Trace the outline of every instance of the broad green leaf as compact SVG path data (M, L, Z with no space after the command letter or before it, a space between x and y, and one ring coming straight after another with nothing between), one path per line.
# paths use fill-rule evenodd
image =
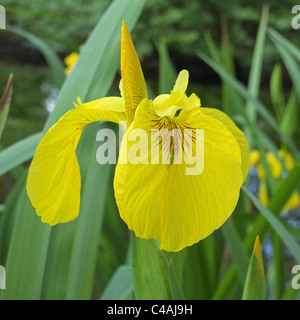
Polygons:
M38 144L42 137L42 133L38 133L17 142L11 146L0 152L0 176L8 172L19 165L31 159Z
M271 38L273 41L284 63L295 88L298 99L299 102L300 100L300 85L299 78L300 68L294 57L286 50L284 46L277 42L276 38L274 39L272 35Z
M6 269L6 290L2 294L1 299L10 300L24 300L39 299L41 292L42 282L44 274L47 251L51 228L49 225L42 224L39 217L35 213L26 194L26 190L23 188L19 195L21 200L17 202L17 210L9 247L8 253L5 265Z
M204 300L208 300L210 297L210 279L207 275L207 265L205 260L206 254L203 254L203 245L202 241L197 244L187 248L187 255L186 260L184 265L182 286L186 299ZM212 267L215 265L211 265L211 269ZM197 281L194 280L197 279Z
M177 72L171 60L169 55L167 43L165 38L161 38L157 44L157 48L159 56L159 94L164 94L169 93L172 89L174 85L177 78Z
M95 278L95 289L99 297L108 283L109 280L119 265L126 264L131 265L130 254L129 250L131 247L128 240L128 228L121 218L115 201L113 185L108 186L105 212L99 246ZM112 175L114 174L114 170L112 170Z
M245 283L242 300L264 300L266 296L266 284L265 279L263 262L262 257L260 243L258 236L256 239L249 266Z
M233 49L230 40L230 36L225 18L222 18L221 21L222 30L221 49L221 65L227 72L233 76L235 76L235 69ZM236 92L230 85L226 80L222 79L222 107L225 113L229 115L229 116L233 116L239 113L240 108L244 105L242 100ZM213 56L217 56L216 55L213 51ZM211 38L211 42L213 41Z
M66 284L68 275L73 239L74 229L77 221L73 221L66 224L57 225L51 229L51 231L47 253L44 276L43 275L42 288L41 295L39 299L44 300L64 300L66 296Z
M187 251L188 250L181 250L180 252L174 253L169 252L169 253L165 252L166 257L169 259L170 265L170 278L173 296L175 300L185 300L185 296L182 289L182 281L184 264L186 259Z
M237 231L233 224L229 219L221 228L221 230L228 246L233 260L236 266L240 282L243 285L246 278L249 262L249 257L247 252L243 246L243 244Z
M212 58L216 63L220 64L221 62L220 50L217 47L212 37L210 32L206 31L205 30L204 35L206 43L207 46L210 54Z
M273 232L273 260L274 278L272 282L273 282L274 288L274 295L276 300L280 300L281 297L283 293L285 285L285 276L286 276L285 272L286 268L285 253L283 244L281 239L279 235L275 232Z
M262 69L264 48L265 46L265 42L266 34L268 19L269 5L264 5L262 12L261 18L255 44L250 71L248 86L248 91L250 95L257 99L260 87L260 81ZM256 120L256 104L249 99L246 106L247 112L252 122Z
M268 35L272 37L278 43L282 46L293 56L300 62L300 49L296 45L292 43L287 39L271 27L268 27Z
M132 230L131 234L132 250L132 265L133 279L135 294L137 300L168 300L173 299L173 297L170 276L170 264L163 251L160 250L159 247L154 240L147 240L136 237Z
M63 83L65 78L64 67L63 62L62 64L61 60L55 52L45 41L29 32L21 29L14 26L7 26L7 30L13 33L25 38L33 44L43 55L49 66L56 84L59 88L60 88Z
M13 81L13 77L14 76L10 75L6 85L6 87L0 100L0 140L5 125L10 107L10 105L12 94L12 90L13 86L12 85Z
M284 112L282 120L280 125L282 130L287 136L292 137L297 127L298 121L298 111L297 98L296 94L294 90L292 90Z
M276 64L273 69L270 81L270 93L272 104L274 108L275 114L279 123L282 119L282 114L284 110L284 101L282 83L282 75L281 66L280 64Z
M132 267L129 265L121 265L116 271L114 274L111 278L108 284L102 294L100 298L100 300L126 300L130 297L131 297L134 291L132 275Z
M18 204L21 200L20 195L23 190L24 184L27 178L26 172L22 172L18 177L17 183L13 187L6 199L3 209L0 215L0 265L5 265L6 260L9 247L10 240L12 235L13 228L15 221Z

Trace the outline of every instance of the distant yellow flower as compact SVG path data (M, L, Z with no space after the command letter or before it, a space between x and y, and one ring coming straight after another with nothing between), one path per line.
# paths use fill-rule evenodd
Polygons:
M70 74L78 59L79 55L77 52L73 52L66 57L65 56L64 62L66 65L65 74L68 75Z
M250 165L251 167L256 166L260 159L260 154L258 150L252 150L250 153Z
M261 183L259 185L258 195L259 199L264 206L268 205L269 201L268 191L267 186L265 181L261 181Z
M254 165L257 169L258 176L260 180L259 189L258 193L260 201L266 206L269 202L269 198L267 186L266 181L266 175L263 167L260 161L260 155L258 150L252 150L250 153L250 166L254 167ZM272 174L275 179L279 179L282 175L283 170L281 162L280 162L273 152L266 152L266 159L269 166ZM279 150L278 155L284 163L287 170L291 170L294 166L295 162L293 156L288 152L283 150ZM298 192L294 192L282 211L294 210L300 206L300 196Z
M27 191L31 201L42 221L52 225L73 220L79 215L81 178L79 167L75 152L83 127L90 122L104 120L118 123L125 120L129 124L121 145L119 159L115 174L114 183L115 196L121 217L138 237L160 241L160 248L169 251L178 251L199 241L221 226L232 213L238 201L240 188L248 173L249 161L248 144L244 135L224 113L216 109L202 108L198 97L194 94L188 97L185 93L188 85L188 72L184 70L180 73L173 89L170 94L161 95L153 100L148 100L146 85L140 63L126 25L123 22L121 44L121 72L122 80L120 84L121 97L110 97L86 103L79 102L75 109L69 111L53 126L49 130L40 142L30 168L27 184ZM138 163L132 163L127 159L136 142L129 138L134 129L142 129L148 139L152 138L153 132L171 132L174 128L181 132L186 129L191 130L190 143L183 139L179 149L175 143L175 139L169 135L171 146L168 163L155 162L148 161L153 154L148 144ZM190 175L185 172L189 165L186 159L180 164L176 163L176 156L185 154L188 148L193 154L197 146L195 141L198 128L204 131L204 151L203 158L204 168L201 174ZM159 143L159 156L163 155L163 146Z
M64 62L66 66L65 73L67 75L69 75L70 74L78 59L79 55L80 54L76 52L72 52L72 53L68 55L68 56L64 58Z

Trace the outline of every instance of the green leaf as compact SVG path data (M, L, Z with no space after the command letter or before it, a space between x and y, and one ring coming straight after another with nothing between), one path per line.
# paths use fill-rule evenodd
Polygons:
M7 148L0 153L0 176L8 172L19 165L31 159L38 144L42 137L42 133L37 133L18 142Z
M300 62L300 50L296 45L292 43L287 39L271 27L268 27L268 33L272 38L273 39L282 46L293 56Z
M64 66L61 60L52 48L43 40L27 31L25 31L19 28L11 26L7 26L7 30L13 33L25 38L33 44L43 55L49 66L56 84L60 88L65 80Z
M10 75L6 85L6 87L2 96L0 100L0 140L6 122L10 107L10 105L12 94L12 90L13 86L12 85L13 81L13 77L14 76Z
M24 182L26 181L27 177L26 172L22 172L18 177L17 183L13 187L6 199L5 204L1 213L0 218L0 265L5 265L6 260L9 247L10 240L12 235L13 227L15 222L18 206L18 202L20 202L20 195L23 190L24 186Z
M247 188L243 186L242 189L250 199L258 210L259 210L269 223L272 227L277 233L278 235L285 244L292 254L298 263L300 263L300 247L292 236L280 221L269 209L262 205L255 195L252 194Z
M260 87L260 81L262 69L264 48L265 46L265 42L266 34L268 19L269 6L264 4L263 8L260 22L258 32L256 37L256 41L251 65L248 86L248 91L250 95L257 99ZM256 120L256 104L249 99L246 106L248 116L252 122Z
M160 39L157 45L157 48L159 56L159 92L160 94L164 94L169 93L172 89L174 85L177 78L177 72L171 60L169 55L167 43L165 38L160 38Z
M182 284L183 270L184 264L186 257L187 251L185 250L181 250L180 252L172 253L171 252L165 253L168 258L169 258L170 264L170 278L173 295L174 299L177 300L185 300L185 296L182 289Z
M284 101L282 83L282 75L281 66L280 64L276 64L273 69L270 81L270 93L271 99L275 112L278 122L281 122L282 118L282 114L284 110Z
M134 291L132 275L132 267L129 265L121 265L116 271L110 280L108 284L102 294L100 298L100 300L126 300L131 297Z
M235 76L235 70L233 49L231 45L230 40L227 23L225 19L221 19L222 32L221 55L221 64L226 71L233 76ZM224 112L230 116L233 116L239 113L239 108L243 105L243 101L233 88L230 86L226 80L222 79L222 104Z
M285 47L280 44L277 40L277 38L274 38L271 34L271 39L272 39L286 67L293 83L299 102L300 100L300 87L299 76L300 70L299 65L293 57L286 49Z
M297 97L295 91L296 90L292 90L284 112L282 120L280 125L282 130L287 136L292 137L297 127L298 121L298 112Z
M249 266L245 283L242 300L264 300L266 296L266 284L265 280L264 269L260 246L259 237L256 238L256 239Z
M206 43L207 46L210 54L212 58L216 63L220 64L221 62L220 50L219 49L216 45L212 37L210 32L205 30L204 35Z
M6 268L6 289L1 298L7 300L22 300L39 299L40 297L47 253L48 244L51 230L51 226L41 223L40 219L35 213L27 196L25 188L19 193L20 199L17 204L17 210L5 266Z
M133 278L136 300L168 300L173 299L173 297L170 276L170 264L163 251L160 250L158 244L153 240L147 240L136 237L132 230L131 234L132 248L132 266Z
M230 220L229 220L225 222L221 228L221 230L228 246L232 257L237 269L237 271L239 278L241 284L243 285L246 278L247 271L249 263L249 257L247 252L244 248L243 244L237 231L233 224Z

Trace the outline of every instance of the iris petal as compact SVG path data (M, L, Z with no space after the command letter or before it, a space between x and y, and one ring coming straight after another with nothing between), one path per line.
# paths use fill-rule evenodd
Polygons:
M131 112L136 109L138 105L143 99L147 97L147 89L142 69L134 46L129 32L124 22L122 28L121 49L121 71L123 87L123 91L125 103L126 113L130 125L132 118Z
M243 177L241 166L241 157L240 148L235 138L229 129L221 122L212 117L204 115L199 108L188 110L183 110L176 119L177 123L183 126L195 129L204 129L204 169L201 175L186 175L186 164L130 164L132 163L122 164L127 158L128 151L134 143L127 139L133 129L144 129L150 137L151 129L159 128L153 125L159 118L153 109L152 103L145 99L138 107L134 122L125 136L121 146L119 161L116 170L114 183L115 195L121 217L134 232L139 237L148 239L152 238L160 242L160 248L169 251L178 251L199 241L221 226L234 210L239 196L239 192Z
M238 143L240 147L241 153L241 165L243 173L243 182L244 182L248 174L249 166L250 163L249 148L248 142L244 134L234 123L226 114L221 111L217 109L211 108L201 108L200 111L206 115L211 116L220 121L229 129L235 138Z
M52 225L73 220L78 216L80 203L80 193L81 183L80 170L75 152L84 126L91 122L102 120L117 122L125 120L125 115L121 112L116 112L116 110L124 110L123 98L105 98L89 103L81 104L75 109L69 111L53 126L47 132L40 142L38 146L30 168L27 183L27 192L32 203L35 208L38 215L42 217L42 221Z

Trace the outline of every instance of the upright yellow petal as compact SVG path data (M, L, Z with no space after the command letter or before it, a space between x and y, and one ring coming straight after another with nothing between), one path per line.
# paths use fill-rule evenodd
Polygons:
M71 221L78 216L80 203L80 192L81 184L80 171L75 151L81 135L84 126L91 122L102 120L117 122L125 120L124 112L116 112L115 110L124 111L123 98L104 98L94 102L81 104L75 109L71 110L61 117L59 121L49 129L38 145L36 152L29 170L27 185L27 192L32 204L35 208L38 215L42 217L42 221L51 225L59 223Z
M257 235L254 246L254 251L256 255L256 257L257 257L260 264L260 266L263 272L264 272L264 268L262 255L260 241L259 236Z
M184 95L186 91L188 85L189 73L187 70L182 70L179 74L173 89L173 91L176 91Z
M249 166L250 163L249 148L248 142L244 134L234 123L226 114L217 109L209 108L201 108L200 110L206 115L207 115L211 116L220 121L229 129L235 138L240 147L241 153L241 165L243 173L243 182L244 182L248 174Z
M132 114L142 100L147 97L147 89L142 69L133 43L128 29L124 21L123 23L122 29L121 48L121 72L126 112L129 124L131 123L133 118Z
M153 109L152 102L145 99L138 107L133 124L129 129L122 142L118 164L116 170L114 182L115 196L121 217L134 232L139 237L148 239L152 238L160 242L160 248L169 251L178 251L199 241L221 226L234 210L239 197L239 192L243 177L241 166L240 148L235 138L228 128L221 122L212 117L204 115L197 107L190 110L183 109L176 118L164 117L159 117ZM188 175L185 169L190 166L185 162L176 165L175 161L168 164L139 163L134 165L129 161L125 165L130 150L135 143L129 138L134 129L144 129L148 134L148 139L151 140L151 130L162 128L181 128L204 129L204 152L199 155L199 162L204 165L202 174ZM144 154L143 162L147 158ZM151 150L148 144L149 154ZM186 148L182 153L187 152Z
M170 108L174 109L174 105L178 107L177 109L191 109L195 107L200 107L201 103L200 99L197 95L193 93L188 97L185 92L187 88L188 84L189 75L188 71L184 70L179 73L173 89L170 94L164 94L160 95L154 99L153 104L154 109L157 110L164 111ZM169 113L169 111L166 112Z

